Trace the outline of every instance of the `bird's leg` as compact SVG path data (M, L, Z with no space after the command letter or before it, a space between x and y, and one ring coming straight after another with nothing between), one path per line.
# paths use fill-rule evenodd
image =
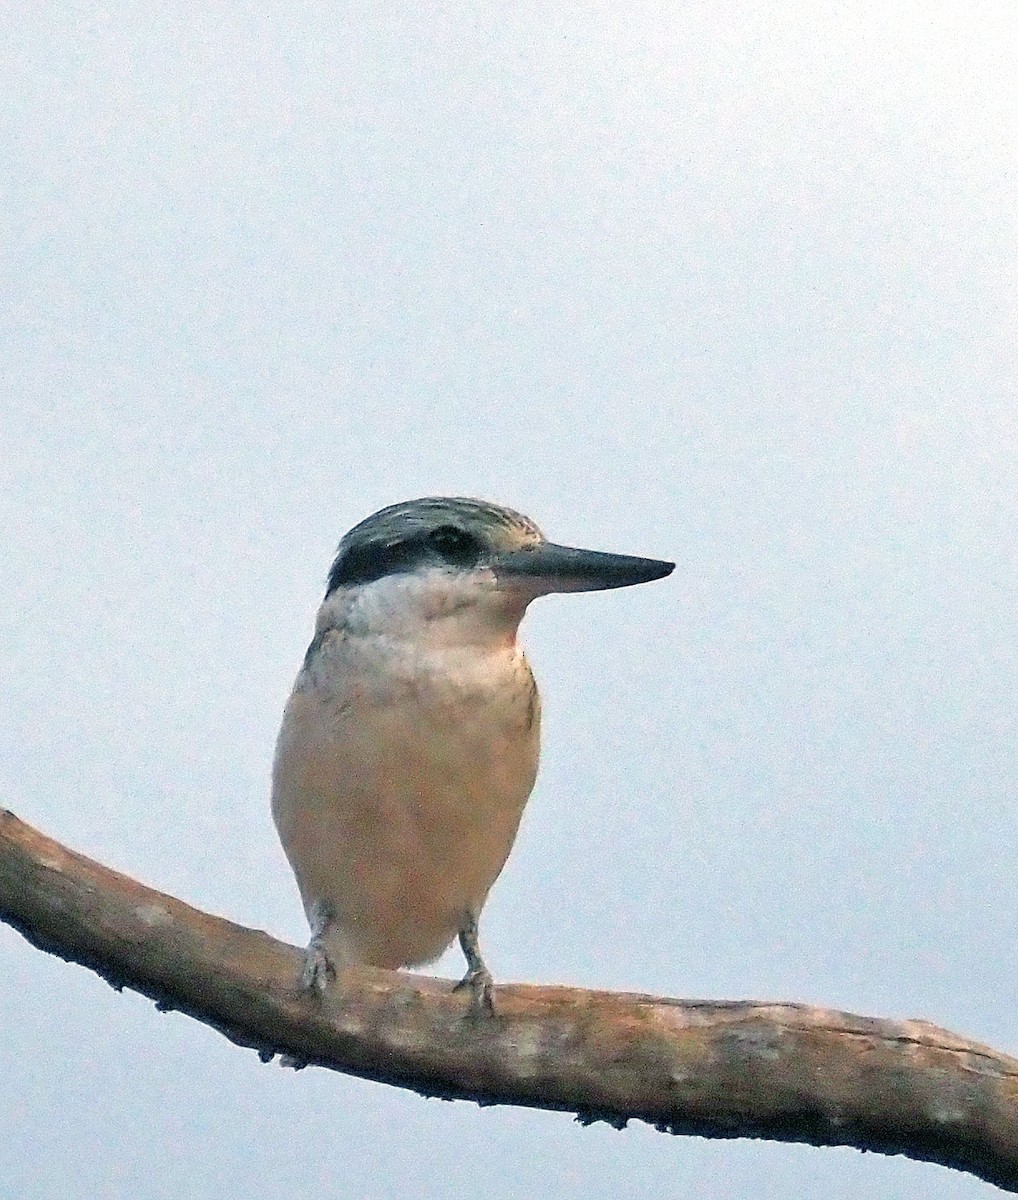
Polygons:
M311 928L311 937L304 954L304 961L301 976L301 990L312 992L323 992L329 983L336 978L336 967L327 954L325 946L325 936L332 926L333 914L329 906L323 901L317 901L312 904L308 914L309 923Z
M493 1013L493 1002L492 995L493 981L480 953L478 937L478 924L477 915L469 910L464 916L458 935L460 945L468 966L467 973L459 983L454 986L454 992L468 987L471 994L471 1011Z

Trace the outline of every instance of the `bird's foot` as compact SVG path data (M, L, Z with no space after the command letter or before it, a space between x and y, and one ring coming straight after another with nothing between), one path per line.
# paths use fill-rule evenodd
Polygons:
M304 960L300 979L301 991L323 994L329 984L337 978L336 969L322 946L313 939L304 952Z
M468 989L471 996L471 1013L490 1016L495 1010L495 1001L492 997L492 990L495 986L495 981L491 977L491 973L482 962L479 966L472 966L458 983L454 986L453 991L464 991Z
M454 992L469 990L470 994L470 1012L479 1015L490 1015L494 1013L493 994L493 979L487 968L483 964L479 966L472 966L465 975L453 988Z
M469 910L464 913L459 933L459 942L468 966L468 971L461 981L453 988L454 992L466 989L470 990L470 1014L475 1015L490 1015L494 1013L492 976L485 965L479 947L477 913L473 910Z
M321 994L337 976L336 966L326 951L325 944L326 935L333 929L334 920L331 908L323 901L317 901L311 907L308 914L311 927L311 937L305 951L300 980L301 991Z

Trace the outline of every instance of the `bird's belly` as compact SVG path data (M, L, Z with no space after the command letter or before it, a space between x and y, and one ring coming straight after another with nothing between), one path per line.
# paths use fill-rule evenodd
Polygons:
M474 702L461 708L413 703L353 703L337 710L312 692L297 692L291 697L277 749L273 802L274 816L308 911L317 901L326 903L341 931L344 953L356 960L389 968L432 961L450 944L468 910L478 912L508 856L537 771L538 725L533 702L528 715L519 704Z

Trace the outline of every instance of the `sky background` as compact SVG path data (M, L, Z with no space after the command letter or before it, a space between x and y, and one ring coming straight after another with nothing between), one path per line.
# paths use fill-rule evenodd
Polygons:
M423 3L30 3L7 10L0 47L0 381L0 802L58 839L192 903L303 943L304 918L269 816L269 766L282 706L308 641L334 545L348 526L386 503L432 492L484 496L530 513L556 541L678 560L669 581L620 593L550 598L535 605L522 632L545 697L544 765L514 853L484 912L484 948L496 978L710 997L794 1000L888 1017L921 1017L1018 1053L1016 818L1018 328L1018 17L1011 3ZM312 1069L296 1074L35 949L0 926L0 1176L19 1200L121 1195L139 1200L444 1197L975 1198L989 1187L944 1169L842 1150L666 1138L644 1127L580 1129L565 1115L446 1103Z

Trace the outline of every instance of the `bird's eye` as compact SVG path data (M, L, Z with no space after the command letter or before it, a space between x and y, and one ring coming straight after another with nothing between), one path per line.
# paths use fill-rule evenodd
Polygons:
M448 563L461 566L470 566L476 563L480 552L480 545L472 535L454 526L441 526L430 532L427 538L428 544Z

